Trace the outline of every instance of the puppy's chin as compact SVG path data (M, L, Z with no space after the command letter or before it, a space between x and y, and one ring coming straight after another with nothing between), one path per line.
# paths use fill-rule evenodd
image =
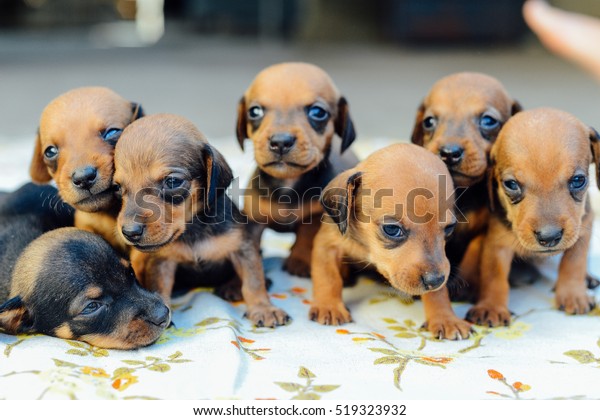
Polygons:
M133 319L127 326L128 328L113 334L89 334L81 336L79 339L94 346L104 348L124 350L129 350L138 348L148 346L156 342L160 337L164 328L139 319Z
M276 162L270 162L264 165L258 165L262 171L275 178L282 179L290 179L297 178L301 176L305 173L313 169L316 165L316 163L312 163L307 165L302 165L291 162L278 161Z
M114 190L110 187L103 189L99 188L98 191L90 191L59 188L59 192L62 199L69 204L78 210L86 212L91 212L108 211L119 207L120 202L114 193Z
M479 168L475 169L464 170L459 167L455 168L451 167L447 167L450 173L455 186L456 187L469 187L483 180L486 172L486 168L480 169Z
M404 278L397 278L397 276L393 276L391 277L387 277L390 285L399 291L409 295L415 296L419 296L424 294L430 292L438 290L446 284L446 281L441 285L437 288L432 290L426 289L422 283L417 279L414 281L410 281Z
M180 236L181 232L176 231L174 232L166 232L160 236L146 237L147 236L142 237L139 241L133 242L124 237L125 242L130 245L134 247L138 250L144 252L154 252L168 245L174 241Z

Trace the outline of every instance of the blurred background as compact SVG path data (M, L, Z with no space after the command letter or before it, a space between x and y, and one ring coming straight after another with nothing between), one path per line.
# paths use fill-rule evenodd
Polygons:
M591 125L600 126L599 86L588 74L548 53L526 27L521 16L522 0L105 0L0 0L0 143L5 151L17 143L32 142L41 111L50 100L68 89L86 85L106 85L130 100L142 103L147 113L166 112L180 114L190 119L215 142L233 141L237 102L257 72L272 63L291 60L312 62L327 70L349 102L360 141L367 142L379 138L409 139L416 109L434 81L447 74L465 70L486 72L500 79L525 108L549 105L570 111ZM556 0L552 5L600 17L600 0Z

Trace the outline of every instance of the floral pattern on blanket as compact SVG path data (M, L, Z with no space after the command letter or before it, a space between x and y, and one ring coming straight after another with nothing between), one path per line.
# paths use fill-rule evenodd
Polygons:
M323 326L307 320L312 290L310 280L289 276L280 268L294 237L266 231L264 239L265 270L274 283L269 293L274 304L283 308L294 319L290 325L275 329L255 328L243 317L245 305L224 302L207 289L196 289L174 299L173 326L166 330L155 345L133 351L105 350L83 343L38 335L30 336L0 334L0 399L214 399L219 398L258 399L515 399L600 398L600 309L583 316L569 316L554 308L553 283L556 261L550 261L543 271L546 275L534 284L521 285L511 290L510 310L515 314L511 326L497 328L475 327L476 334L463 341L439 341L419 327L425 322L422 302L398 294L389 287L363 278L355 286L344 289L344 299L356 322L340 326ZM238 173L250 173L251 157L223 149ZM589 270L600 274L600 245L595 242L599 231L596 227ZM454 309L463 318L471 304L455 302ZM600 291L595 290L596 301L600 301ZM27 166L24 162L24 181Z

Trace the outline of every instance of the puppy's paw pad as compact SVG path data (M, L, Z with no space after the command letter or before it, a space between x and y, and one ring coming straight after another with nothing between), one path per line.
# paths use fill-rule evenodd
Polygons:
M479 325L491 327L508 326L511 320L511 313L506 306L499 305L477 304L468 311L466 316L466 320Z
M585 314L591 311L596 305L595 299L584 292L577 293L577 292L571 290L566 292L557 292L556 297L556 304L559 309L569 314Z
M473 331L471 323L456 317L440 317L428 319L424 326L435 338L440 339L455 340L468 339Z
M347 323L352 322L352 318L349 311L343 304L340 305L326 305L312 305L309 312L309 319L317 322L323 325L341 325Z
M284 261L283 265L283 269L289 273L295 276L302 277L306 277L306 278L310 277L310 264L303 260L290 256Z
M245 315L256 327L265 327L272 328L285 325L291 321L291 317L284 311L274 306L260 306L253 308L249 308Z

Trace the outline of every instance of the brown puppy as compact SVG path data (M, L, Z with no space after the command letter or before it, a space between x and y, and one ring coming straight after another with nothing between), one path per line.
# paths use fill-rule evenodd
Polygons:
M244 218L225 192L232 179L231 170L220 153L214 149L192 123L181 117L167 114L157 114L137 120L125 129L115 151L115 171L114 180L122 195L123 206L118 218L118 227L126 242L134 247L131 253L132 264L138 278L146 288L159 292L168 303L174 285L176 268L182 264L207 267L232 265L241 283L243 297L247 305L247 316L255 325L271 327L287 324L289 317L285 312L272 305L267 294L258 243L253 238Z
M513 115L521 110L519 103L511 98L498 80L485 74L464 72L446 76L435 83L419 108L411 138L413 143L423 146L441 157L450 171L455 186L461 187L457 193L456 203L459 220L455 233L448 241L446 251L451 263L453 274L471 281L469 273L473 271L471 266L472 254L477 261L476 244L471 245L475 248L467 251L467 247L475 237L482 234L485 230L489 216L486 184L484 180L488 166L488 155L502 125ZM450 292L465 295L452 287ZM463 258L468 251L470 258Z
M242 148L245 138L253 140L255 160L258 166L245 195L244 213L261 226L257 233L259 237L267 226L279 232L296 232L296 240L283 268L292 274L306 277L310 276L310 258L314 236L318 230L323 209L319 203L320 192L325 185L339 173L355 165L358 159L350 152L344 153L355 139L355 132L346 101L339 93L330 77L321 69L313 65L304 63L283 63L266 68L258 74L244 95L238 106L237 137ZM341 137L341 143L333 140L335 134Z
M102 87L84 87L71 90L61 95L48 104L42 113L33 156L30 168L30 174L34 182L45 183L52 179L56 182L61 198L67 203L76 208L75 225L79 228L100 234L115 247L125 253L125 245L115 230L116 217L121 204L112 189L114 147L125 127L143 114L140 106L121 97L109 89Z
M456 225L456 219L453 213L454 201L451 195L454 189L449 172L440 159L423 148L408 144L397 144L379 150L352 169L342 173L329 184L323 194L322 201L327 214L316 237L312 257L313 300L309 317L322 324L337 325L351 321L351 315L342 301L342 286L349 273L349 263L371 265L398 290L413 295L423 295L427 328L437 337L451 339L468 338L472 326L454 314L445 285L451 267L444 251L446 240Z
M589 182L588 170L592 160L596 165L597 175L600 179L600 146L597 132L566 112L547 108L541 108L520 113L510 119L502 129L491 152L490 188L494 196L494 209L483 245L481 265L481 290L478 302L467 314L467 318L479 324L494 326L507 324L511 321L508 306L509 285L508 280L509 268L514 257L529 258L542 257L562 253L556 286L556 303L560 309L572 314L585 314L594 307L594 301L586 292L586 264L593 219L593 215L587 194Z

